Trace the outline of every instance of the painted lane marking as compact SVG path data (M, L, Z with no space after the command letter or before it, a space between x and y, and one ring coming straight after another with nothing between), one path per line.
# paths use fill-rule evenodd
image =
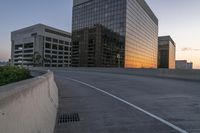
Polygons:
M64 77L68 80L70 80L81 84L89 87L94 89L107 95L112 97L113 98L118 100L138 110L155 119L167 125L172 128L181 133L190 133L186 131L167 121L147 111L133 104L128 102L129 101L124 100L121 98L112 94L101 89L94 86L78 80L70 78Z

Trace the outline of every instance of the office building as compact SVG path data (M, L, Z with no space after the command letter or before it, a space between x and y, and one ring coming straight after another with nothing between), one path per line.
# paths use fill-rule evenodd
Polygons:
M144 0L74 0L73 7L73 13L72 36L72 66L77 67L115 67L138 68L157 68L158 35L158 20L147 4Z
M175 43L170 36L162 36L158 38L158 68L162 68L175 69L175 61L176 49L176 45Z
M186 61L188 60L177 60L176 63L176 69L190 70L193 69L193 63L191 62Z
M71 63L71 34L67 32L60 30L41 24L37 24L30 27L25 28L12 32L11 35L12 48L11 57L11 64L19 66L33 66L54 67L69 67Z

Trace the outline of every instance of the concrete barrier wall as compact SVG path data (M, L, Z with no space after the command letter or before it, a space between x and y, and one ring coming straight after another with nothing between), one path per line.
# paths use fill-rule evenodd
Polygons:
M200 81L200 70L178 70L160 69L132 69L114 68L69 68L66 70L77 71L84 71L101 72L107 73L120 74L132 75L141 76L145 76L161 78L165 78L178 79L185 80Z
M45 74L32 79L30 79L0 87L0 133L53 133L55 125L58 105L58 90L56 85L54 81L54 77L52 71Z

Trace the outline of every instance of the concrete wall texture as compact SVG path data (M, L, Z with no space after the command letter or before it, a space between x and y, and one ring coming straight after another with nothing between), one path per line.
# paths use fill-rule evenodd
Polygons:
M54 77L52 72L48 72L48 73L41 76L12 84L7 85L0 88L0 133L53 133L55 125L58 105L58 90L56 85L54 81Z
M83 71L98 72L105 73L122 74L130 75L141 76L150 77L161 78L165 78L174 79L183 80L198 81L199 83L200 79L200 70L185 70L167 69L132 69L114 68L85 68L81 67L83 68L69 68L65 70L79 71Z

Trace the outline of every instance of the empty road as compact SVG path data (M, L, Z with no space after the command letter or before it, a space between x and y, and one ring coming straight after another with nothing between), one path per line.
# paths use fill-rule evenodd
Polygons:
M128 75L122 74L103 73L90 71L79 71L71 69L69 70L54 70L55 78L59 91L59 102L58 119L63 114L68 115L67 120L56 124L55 133L200 133L200 83L198 82L169 79L162 79L150 77ZM70 121L70 115L76 114L79 118L74 121L75 122Z

